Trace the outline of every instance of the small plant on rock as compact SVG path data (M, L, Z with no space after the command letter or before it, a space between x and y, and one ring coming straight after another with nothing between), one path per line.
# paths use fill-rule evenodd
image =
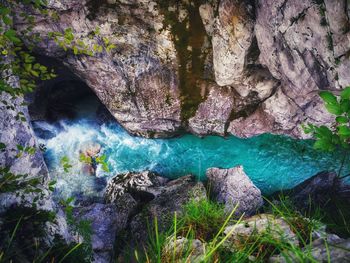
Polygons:
M306 134L311 134L316 140L314 146L315 148L323 151L327 151L331 152L339 149L342 153L342 163L338 175L340 176L341 171L348 156L349 151L350 147L350 85L340 92L340 95L335 95L329 91L321 91L320 96L324 102L325 106L329 113L335 115L335 122L329 127L324 125L318 126L313 124L309 124L303 127Z

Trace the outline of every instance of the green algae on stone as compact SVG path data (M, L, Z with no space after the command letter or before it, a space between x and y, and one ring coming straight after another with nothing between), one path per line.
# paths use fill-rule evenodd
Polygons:
M158 3L161 12L164 16L164 22L165 26L170 26L179 62L178 74L181 97L181 118L184 123L187 123L188 119L194 115L199 105L204 99L201 95L201 89L199 83L204 74L204 60L202 56L202 48L206 36L206 32L199 13L199 7L202 1L192 1L188 3L171 0L166 2L159 0ZM183 21L179 21L180 7L187 11L187 15ZM169 7L175 7L174 11L169 10Z

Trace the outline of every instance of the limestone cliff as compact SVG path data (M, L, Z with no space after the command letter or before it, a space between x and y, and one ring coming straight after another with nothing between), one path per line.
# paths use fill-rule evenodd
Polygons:
M350 48L349 17L347 0L323 1L271 0L169 1L134 0L103 1L50 0L48 10L56 12L55 19L35 13L36 22L32 32L41 34L44 40L36 43L36 53L60 59L92 89L116 119L131 133L149 137L170 137L186 130L199 135L216 134L220 135L233 134L244 138L265 132L284 134L300 137L304 136L300 124L307 122L322 124L330 123L333 119L326 112L318 96L317 90L341 89L350 83L347 72L350 66L348 57ZM117 47L94 55L75 55L70 51L65 51L46 36L53 31L63 32L67 28L72 28L74 34L92 47L94 42L106 38ZM19 29L28 26L18 18L16 23ZM94 35L95 28L100 28L98 36Z

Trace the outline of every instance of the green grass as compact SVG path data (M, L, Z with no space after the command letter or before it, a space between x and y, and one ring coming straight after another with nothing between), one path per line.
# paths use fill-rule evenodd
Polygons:
M159 262L165 263L190 262L194 260L198 260L198 262L251 262L254 258L254 262L267 262L270 257L276 255L284 257L288 263L293 259L298 262L317 262L311 255L312 245L312 235L313 231L320 229L322 225L314 212L314 218L306 218L294 208L288 198L285 198L276 203L271 202L267 200L268 206L264 209L276 218L283 218L295 235L299 244L287 239L284 235L276 236L276 232L271 232L269 228L262 232L253 232L250 236L237 239L233 242L230 238L236 228L244 223L244 219L241 218L237 220L233 218L234 210L228 216L225 212L223 206L205 199L199 200L192 200L184 206L181 214L175 214L173 220L173 224L166 232L158 232L157 220L155 220L153 230L150 234L150 241L143 251L135 251L135 258L137 262ZM192 242L197 239L203 243L202 252L199 256L195 254L196 250L192 246ZM187 241L180 245L174 241L183 236ZM224 231L228 225L233 226L230 232L225 234Z
M55 213L36 209L31 207L14 207L1 215L2 221L0 227L0 263L11 262L31 262L35 263L48 262L56 263L73 262L90 262L91 256L87 252L86 248L87 244L85 242L68 244L59 237L55 237L51 245L47 243L46 223L54 223L56 219Z
M198 200L190 200L184 207L183 216L179 219L183 220L181 222L185 231L188 231L188 229L192 229L194 233L194 237L201 240L207 240L213 238L222 226L225 221L225 213L224 206L214 202L209 201L205 199Z

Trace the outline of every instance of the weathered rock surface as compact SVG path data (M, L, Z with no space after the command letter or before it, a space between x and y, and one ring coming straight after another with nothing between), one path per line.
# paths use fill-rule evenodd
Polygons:
M113 257L115 242L117 236L119 232L123 230L126 226L127 221L127 217L123 214L118 213L118 209L114 205L108 204L95 203L87 207L75 208L75 216L77 220L87 220L91 223L91 227L92 231L91 241L93 252L94 262L102 263L106 262L111 262Z
M37 177L41 180L43 191L48 182L48 172L41 152L38 150L33 154L23 153L18 157L20 151L17 145L20 145L24 147L38 147L31 125L26 121L29 119L27 107L23 106L22 107L23 99L19 98L12 100L10 95L3 92L0 95L0 119L1 125L0 142L4 144L6 148L0 151L0 167L4 168L8 167L13 174L28 174L28 178L33 178ZM0 211L9 207L14 204L22 203L21 199L14 195L3 193L0 198ZM21 121L19 117L23 116L26 120ZM28 203L30 203L30 196L28 195ZM3 172L0 176L4 176Z
M60 59L93 90L117 120L131 133L149 137L165 137L175 135L185 128L198 135L230 133L242 137L247 137L267 132L304 137L300 124L308 121L320 124L329 124L333 119L325 110L317 94L318 90L342 88L349 83L347 54L350 48L349 31L349 18L345 1L291 1L238 1L234 0L210 1L201 5L186 1L164 3L160 1L140 0L98 4L94 1L77 1L51 0L48 7L58 13L58 21L35 14L37 19L33 33L41 33L43 40L37 47L37 52ZM74 55L71 51L65 52L53 41L45 37L49 31L63 32L67 27L71 27L75 35L86 43L89 48L105 37L117 47L111 51L103 51L92 56ZM198 81L214 86L203 92ZM96 27L100 27L100 33L89 39ZM245 106L243 112L237 104L237 99ZM16 20L18 27L28 26Z
M232 226L227 226L224 231L224 234L229 236L226 243L226 247L231 248L233 251L238 248L244 246L245 242L250 239L254 239L254 237L260 237L265 234L269 235L273 239L277 242L283 242L292 244L298 247L299 243L298 238L289 225L285 220L281 218L277 218L273 215L269 214L260 214L244 220L240 223Z
M211 193L217 202L224 204L228 212L231 212L235 207L238 203L238 206L235 212L235 216L240 216L243 214L247 216L255 214L263 204L263 201L260 190L255 186L249 178L244 172L242 166L238 166L233 168L227 169L214 168L210 168L206 171L206 175L208 179L208 184L211 189Z
M349 21L346 11L346 2L341 0L333 1L274 1L258 1L256 8L256 19L255 32L260 52L259 60L261 64L266 66L274 77L281 81L281 92L272 97L269 102L264 102L263 109L276 119L276 124L282 130L290 134L300 136L301 132L298 126L301 122L308 121L319 123L329 123L332 119L326 112L315 91L319 90L340 88L345 81L339 73L347 60L344 55L349 50L350 44L348 30L340 30L348 27ZM284 99L284 110L275 104Z
M150 199L153 199L156 195L160 193L159 187L163 187L167 179L163 178L152 172L148 171L138 173L136 172L129 172L125 174L121 174L116 176L109 181L107 186L105 192L106 201L110 203L117 202L123 195L127 193L134 196L136 199L140 199L142 195L147 195L148 193Z
M28 108L24 103L23 97L19 96L15 98L4 92L0 92L0 121L1 125L0 140L0 165L1 171L0 176L1 182L0 205L0 221L9 213L18 210L33 211L33 213L49 213L53 212L57 213L55 220L48 222L44 225L44 237L37 238L41 245L54 245L54 239L60 238L62 241L70 242L74 239L69 232L65 216L62 212L54 203L49 192L48 185L50 179L46 165L33 131L32 127L29 122ZM18 88L18 79L14 76L5 78L9 72L0 72L0 76L7 80L7 84L14 89ZM35 179L38 180L33 189L36 191L27 191L31 188L27 186L25 182ZM18 250L23 250L20 243ZM21 176L23 177L16 178L13 176ZM8 59L4 57L5 62ZM30 236L28 240L30 243Z
M308 121L320 124L330 123L332 118L325 110L317 94L317 90L344 88L348 79L343 70L349 66L344 54L350 49L349 32L343 28L349 28L349 20L345 1L306 1L302 2L294 1L269 1L257 1L253 7L250 2L238 1L221 1L217 10L215 5L206 4L201 7L201 15L208 34L213 36L212 44L214 59L215 80L220 85L229 85L235 88L241 95L247 94L259 85L243 85L246 78L254 77L260 70L253 72L249 70L252 66L266 67L271 79L281 83L276 92L270 89L270 95L259 101L259 107L252 111L246 116L239 116L231 121L228 132L241 137L247 137L265 132L281 133L301 137L305 136L300 128L300 124ZM234 62L236 57L240 57L239 62Z
M223 0L225 1L220 1L218 8L218 17L208 23L212 23L212 29L207 33L211 33L213 50L213 62L216 82L221 86L230 85L234 84L236 80L241 78L246 68L249 53L249 49L252 44L254 36L254 19L253 6L247 2L241 1ZM210 10L210 16L213 17L214 10Z
M173 212L181 213L183 205L193 198L198 199L206 198L206 191L202 183L195 180L193 176L186 176L170 181L164 180L150 172L143 172L141 173L130 173L116 177L109 182L105 197L107 201L117 205L118 209L125 206L129 207L128 216L129 216L127 241L125 246L132 247L145 244L148 239L149 234L147 225L152 229L156 217L160 231L167 229L172 221ZM121 251L127 248L122 246ZM128 203L122 200L128 199Z
M203 256L205 251L205 245L199 239L190 240L184 237L178 237L174 240L174 236L170 236L167 241L162 252L162 256L164 261L170 261L175 258L175 259L186 262L186 261L195 262L201 262Z
M153 1L140 1L136 8L132 2L118 3L118 7L105 4L95 3L95 1L50 1L48 7L57 12L58 22L50 17L45 17L35 14L37 18L33 32L41 34L43 38L37 46L37 51L41 54L55 57L63 62L71 68L73 72L89 85L115 118L131 133L151 137L165 136L175 134L180 127L180 93L178 85L176 52L171 37L170 31L163 25L163 18ZM63 32L67 28L72 28L74 34L86 44L91 51L94 44L101 43L103 38L109 39L109 44L113 44L117 47L110 51L104 51L93 56L82 55L76 56L69 52L67 53L52 40L47 38L48 32ZM90 37L98 26L100 29L99 35L92 39ZM27 27L18 20L17 25Z

